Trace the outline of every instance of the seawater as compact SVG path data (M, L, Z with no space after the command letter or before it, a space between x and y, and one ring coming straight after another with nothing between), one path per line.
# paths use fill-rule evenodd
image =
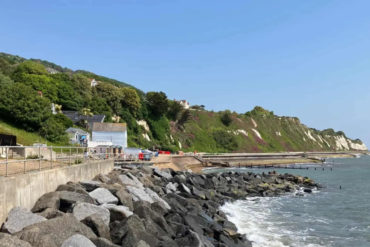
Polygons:
M287 173L308 176L325 187L311 194L305 194L297 197L294 193L279 197L264 197L248 198L223 205L222 210L227 214L229 219L237 226L239 232L246 235L249 240L253 241L253 246L257 247L306 246L321 246L366 247L370 246L370 156L363 156L359 158L347 159L330 159L325 166L325 170L316 166L316 171L312 166L308 170L286 169L270 169L282 173ZM270 171L266 169L241 169L232 170L246 172L251 171L257 173Z

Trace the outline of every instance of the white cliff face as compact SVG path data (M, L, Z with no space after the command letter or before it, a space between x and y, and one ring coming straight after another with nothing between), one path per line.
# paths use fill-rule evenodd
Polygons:
M309 130L306 132L305 133L309 139L310 139L316 142L317 141L312 135L310 130Z
M336 149L339 150L348 150L350 149L346 139L344 136L337 136L335 137L336 145Z
M151 140L148 134L147 133L143 133L145 134L142 134L143 138L147 140L148 141L150 141Z
M259 139L263 140L260 134L257 130L252 128L252 130L256 135Z
M258 126L254 119L252 118L251 120L253 124L254 128L257 128Z
M137 124L141 126L145 129L145 131L149 132L150 130L149 126L145 120L141 120L137 121Z
M364 151L368 150L367 146L363 143L362 144L356 143L353 142L349 140L348 142L349 142L351 149L355 150Z

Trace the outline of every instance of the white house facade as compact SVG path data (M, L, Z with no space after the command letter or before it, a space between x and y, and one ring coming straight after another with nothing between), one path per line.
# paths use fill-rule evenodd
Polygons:
M93 123L92 128L92 141L98 143L112 143L113 146L118 146L124 148L128 147L127 146L127 127L125 123Z

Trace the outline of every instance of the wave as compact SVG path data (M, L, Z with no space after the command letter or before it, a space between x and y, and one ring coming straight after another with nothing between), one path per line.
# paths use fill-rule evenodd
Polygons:
M221 208L226 214L229 220L235 224L240 234L245 234L249 240L253 242L253 247L299 247L303 246L312 247L331 246L327 243L323 244L319 238L309 234L315 230L308 227L302 229L298 229L291 225L292 221L297 219L293 212L288 212L280 209L284 208L284 202L292 198L292 194L288 196L278 197L255 197L224 204ZM328 224L327 219L317 219L306 216L301 219L307 222L318 221L324 224Z

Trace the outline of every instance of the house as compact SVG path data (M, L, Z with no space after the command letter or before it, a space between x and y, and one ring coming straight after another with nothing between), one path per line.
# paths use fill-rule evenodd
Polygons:
M83 130L78 128L73 128L71 127L67 129L66 132L68 134L69 138L71 144L78 144L82 146L87 146L90 139L90 134L87 132Z
M180 103L180 105L182 105L184 109L189 109L190 107L190 105L188 101L186 100L181 100L176 102Z
M85 121L87 122L87 126L90 130L92 128L92 124L96 122L103 123L105 118L105 115L95 115L89 116L83 115L76 111L63 111L63 114L67 117L72 120L73 124L76 124L82 122L80 121Z
M104 123L94 122L92 125L92 141L95 142L111 142L113 146L115 146L123 148L123 149L127 147L127 127L125 123Z

